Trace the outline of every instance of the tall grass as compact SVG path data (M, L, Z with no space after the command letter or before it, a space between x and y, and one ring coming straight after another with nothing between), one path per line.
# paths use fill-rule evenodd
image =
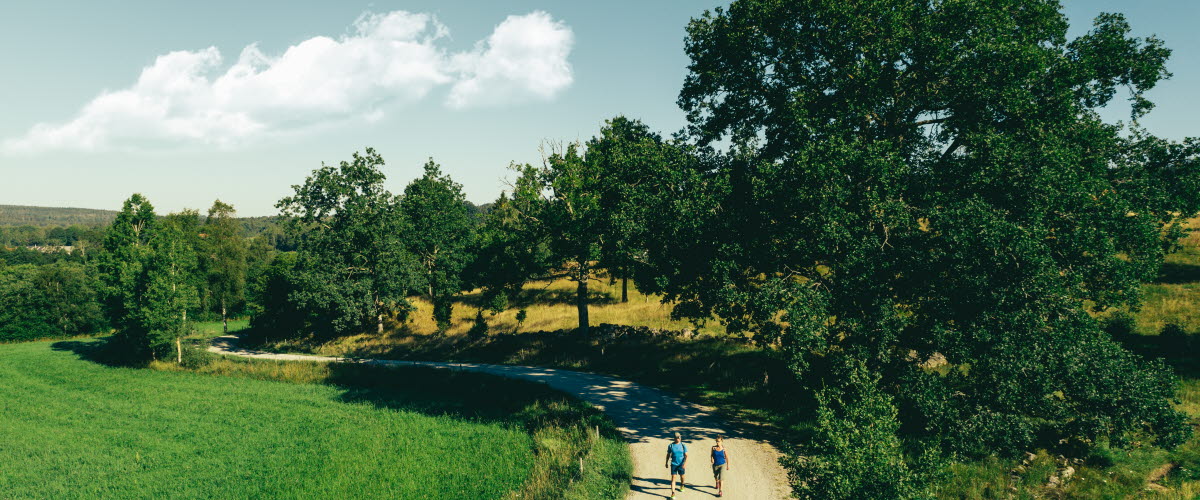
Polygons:
M485 311L484 316L492 333L512 333L577 328L576 290L574 282L561 279L527 284L521 294L513 300L510 308L497 314ZM630 283L628 302L621 302L621 283L602 280L589 283L589 315L592 324L608 323L646 326L654 328L677 329L694 328L689 321L670 319L672 305L662 303L660 297L641 293ZM482 305L481 292L476 290L456 297L451 326L445 333L451 335L466 335ZM415 297L411 299L416 308L405 323L395 325L394 331L403 334L426 335L436 333L437 327L432 318L432 306L425 298ZM724 328L712 321L700 330L711 333L724 333ZM526 310L527 318L519 323L516 318L520 310Z

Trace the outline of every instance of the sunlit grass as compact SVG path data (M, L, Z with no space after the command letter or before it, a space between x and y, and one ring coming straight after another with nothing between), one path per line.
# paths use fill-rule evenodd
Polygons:
M331 385L295 384L129 368L113 368L79 358L89 342L36 342L0 346L0 493L4 498L252 498L276 497L497 498L521 488L532 469L532 438L522 429L497 421L470 420L385 404Z
M491 331L505 333L568 329L578 327L577 308L575 304L576 284L570 280L561 279L547 282L534 282L526 285L522 295L513 301L510 308L497 314L484 310L484 316ZM629 285L628 302L621 302L621 283L594 279L589 285L589 307L590 325L608 323L670 329L694 328L688 320L671 320L672 305L662 303L660 297L641 293L633 284ZM481 292L477 290L457 296L451 327L445 333L449 335L465 334L471 327L479 310ZM432 317L432 305L421 296L410 299L416 308L409 316L409 321L401 327L406 334L431 334L436 332L437 326ZM710 322L702 330L713 333L720 333L725 330L716 322ZM519 310L525 310L527 317L522 324L516 318Z

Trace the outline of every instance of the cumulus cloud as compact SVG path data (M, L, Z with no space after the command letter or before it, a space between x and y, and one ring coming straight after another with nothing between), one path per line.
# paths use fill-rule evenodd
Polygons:
M478 104L500 104L526 95L549 99L572 83L572 71L567 59L573 43L573 35L569 29L543 12L537 12L524 16L510 16L497 26L489 38L476 44L475 50L454 56L452 66L465 76L454 84L447 101L450 106L460 108Z
M359 16L348 34L335 38L320 36L305 40L272 57L253 44L244 48L235 62L227 65L218 48L173 52L157 57L129 88L103 93L84 106L75 117L64 123L39 123L22 136L3 141L2 149L8 152L33 152L59 149L92 150L126 149L187 144L231 148L263 136L293 133L329 122L359 119L371 123L382 120L388 111L429 97L438 87L448 88L444 105L458 109L552 99L572 84L572 70L568 59L574 38L571 29L542 11L507 18L469 51L454 53L443 48L450 31L430 15L397 11Z

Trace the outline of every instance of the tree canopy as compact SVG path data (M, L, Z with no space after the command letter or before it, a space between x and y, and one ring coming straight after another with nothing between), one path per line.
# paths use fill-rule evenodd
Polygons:
M423 176L411 182L405 189L399 205L400 214L408 230L403 239L404 243L423 268L427 292L434 307L434 317L442 330L448 327L451 316L451 297L462 290L464 284L461 277L472 256L472 246L475 242L475 220L471 215L461 186L440 171L440 166L431 159L424 165Z
M384 318L388 313L409 308L407 293L418 288L421 281L416 261L400 239L406 232L403 219L399 216L397 199L384 187L383 158L370 147L363 153L354 153L351 160L335 166L324 165L307 178L304 184L293 186L294 194L281 200L277 206L289 221L289 226L300 241L296 266L293 276L298 286L291 297L299 307L318 319L311 324L319 335L336 335L359 331L371 323L382 332Z
M1121 442L1141 432L1168 446L1181 443L1189 431L1170 403L1174 378L1159 364L1139 359L1105 336L1085 309L1137 304L1140 283L1153 278L1179 232L1179 222L1199 209L1197 142L1169 143L1136 127L1104 123L1096 111L1128 88L1135 120L1152 108L1144 93L1168 75L1164 65L1169 53L1157 38L1133 38L1121 15L1101 15L1090 32L1070 41L1059 2L1031 0L844 3L826 0L795 1L741 0L693 20L688 27L689 74L678 99L700 144L729 140L729 154L717 174L728 179L717 217L732 222L717 232L693 227L680 238L694 240L708 258L700 271L714 280L674 279L663 288L689 306L685 313L702 317L710 313L786 350L795 369L806 372L846 358L864 362L896 398L903 428L957 453L1014 452L1045 438ZM918 369L916 364L936 351L960 369L943 376Z

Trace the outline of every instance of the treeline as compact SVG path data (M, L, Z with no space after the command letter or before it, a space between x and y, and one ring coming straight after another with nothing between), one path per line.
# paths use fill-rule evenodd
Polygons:
M80 225L45 227L28 225L5 226L0 224L0 247L43 247L43 251L51 250L55 247L76 247L80 249L95 248L103 241L104 226L88 226ZM284 232L276 216L238 218L237 223L248 237L263 235L271 245L277 249L286 251L294 250L295 244ZM201 222L206 218L201 214Z
M12 205L0 205L0 226L66 227L75 226L96 227L106 225L112 221L115 216L115 211L77 208L40 207Z
M102 227L74 225L63 227L41 227L30 225L23 225L19 226L0 226L0 245L25 247L32 246L52 246L56 247L69 246L89 247L101 240L103 232Z

